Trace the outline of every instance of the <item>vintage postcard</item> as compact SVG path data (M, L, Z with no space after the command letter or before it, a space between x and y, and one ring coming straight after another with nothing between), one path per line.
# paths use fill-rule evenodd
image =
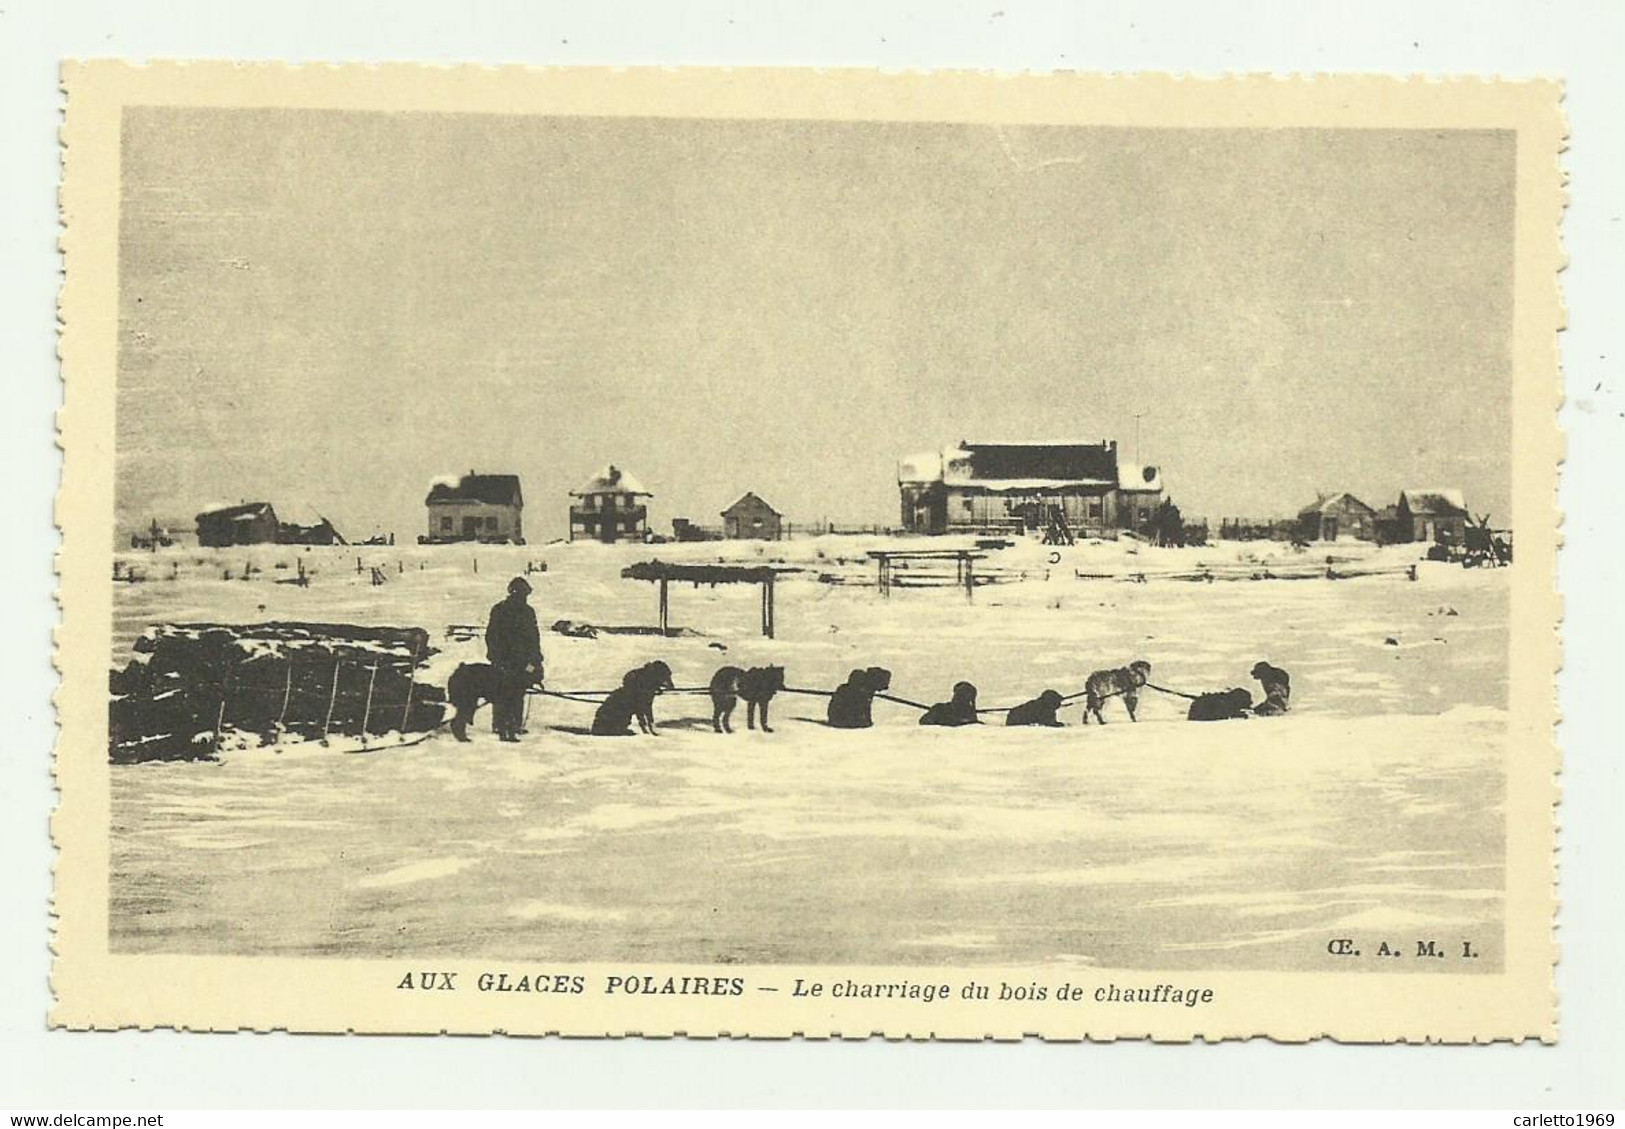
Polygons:
M88 62L64 68L60 720L53 1023L72 1028L730 1036L1480 1041L1556 1037L1556 718L1562 91L1543 81L320 66Z

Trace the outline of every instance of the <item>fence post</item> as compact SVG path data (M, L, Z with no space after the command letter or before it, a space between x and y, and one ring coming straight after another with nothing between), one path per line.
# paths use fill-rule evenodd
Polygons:
M285 677L285 685L282 703L276 725L277 731L280 736L284 726L285 717L291 694L291 678L293 662L291 658L287 662Z
M400 729L403 739L408 730L410 713L415 686L416 669L418 661L419 650L418 646L414 644L409 672L409 681Z
M231 680L231 673L229 669L222 684L221 698L213 736L212 755L217 755L219 750L224 717Z
M339 674L343 664L341 660L335 660L332 682L329 701L324 721L323 732L320 740L320 744L326 745L336 701L336 696L339 678Z
M375 662L372 666L364 707L364 711L360 731L360 737L364 747L367 742L367 728L369 723L377 672L379 663Z

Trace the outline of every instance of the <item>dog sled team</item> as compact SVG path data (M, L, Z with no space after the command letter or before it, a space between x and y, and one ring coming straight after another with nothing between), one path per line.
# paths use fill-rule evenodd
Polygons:
M492 608L486 632L487 664L461 664L448 681L448 697L455 711L450 726L457 740L467 742L469 725L479 704L491 702L494 730L501 741L517 741L523 732L525 694L542 685L544 666L537 618L528 601L532 586L521 576L509 582L507 597ZM1051 688L1012 708L978 708L976 686L964 680L955 684L949 699L923 708L920 725L953 727L983 723L983 714L1004 713L1006 726L1063 726L1058 714L1070 699L1084 698L1083 723L1107 724L1104 711L1114 699L1120 700L1131 722L1136 720L1141 690L1162 688L1150 683L1152 664L1142 659L1120 668L1093 672L1081 693L1066 696ZM608 693L597 706L590 732L598 736L632 735L634 723L643 734L658 733L653 703L658 695L675 689L671 667L655 660L625 673L621 685ZM746 702L746 727L770 733L769 707L776 694L787 689L782 665L751 669L725 665L714 673L707 688L712 705L712 726L716 733L732 733L731 719L740 701ZM1264 698L1255 705L1251 692L1241 687L1195 695L1165 691L1189 699L1188 721L1213 721L1285 714L1290 704L1290 677L1286 671L1261 660L1249 672L1262 688ZM875 697L888 698L892 673L882 667L853 670L844 683L828 695L827 724L834 729L871 728Z

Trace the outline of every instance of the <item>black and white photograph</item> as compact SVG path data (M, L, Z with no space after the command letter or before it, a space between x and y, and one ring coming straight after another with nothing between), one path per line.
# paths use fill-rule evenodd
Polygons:
M1248 1009L1224 974L1319 974L1329 995L1509 990L1549 1005L1551 890L1527 879L1547 858L1555 645L1549 607L1555 454L1551 248L1526 238L1556 214L1556 116L1546 87L1444 93L1384 88L1372 102L1416 100L1414 123L1318 111L1312 91L1246 87L1253 104L1308 107L1262 125L1086 112L1090 88L1034 78L998 114L913 112L922 76L851 112L810 113L768 72L752 78L766 105L694 112L649 76L612 113L528 103L509 110L296 97L151 98L123 71L107 232L107 450L67 446L68 465L102 459L108 492L66 547L101 560L101 719L58 752L105 773L105 953L111 958L385 962L377 990L647 997L680 1018L685 1004L957 1009L951 1028L1009 1029L988 1007L1049 1005L1044 1033L1234 1026L1202 1008ZM1521 1007L1390 1025L1394 1036L1543 1035L1550 1017ZM1115 86L1113 103L1174 96L1162 88ZM1242 1017L1244 1034L1300 1031ZM573 1026L536 1006L521 1023ZM1032 114L1038 95L1079 110Z

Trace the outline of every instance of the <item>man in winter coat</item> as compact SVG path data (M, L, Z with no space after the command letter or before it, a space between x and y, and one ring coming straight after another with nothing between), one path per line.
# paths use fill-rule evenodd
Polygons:
M502 741L517 741L523 724L525 691L529 686L540 683L544 671L537 616L527 601L532 588L523 577L516 577L508 584L508 596L492 607L485 636L488 660L494 669L497 683L493 697L493 727Z

